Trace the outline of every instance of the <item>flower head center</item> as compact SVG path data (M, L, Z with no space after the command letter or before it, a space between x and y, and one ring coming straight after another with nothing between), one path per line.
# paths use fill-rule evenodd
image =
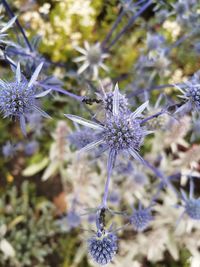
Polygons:
M87 57L87 58L91 65L97 65L101 62L102 58L101 55L102 57L102 52L100 47L95 45L96 46L92 46L88 52Z
M133 121L127 116L113 116L108 118L105 126L104 135L105 142L113 149L117 150L121 150L131 148L138 150L140 146L142 141L143 135L142 129L137 121Z

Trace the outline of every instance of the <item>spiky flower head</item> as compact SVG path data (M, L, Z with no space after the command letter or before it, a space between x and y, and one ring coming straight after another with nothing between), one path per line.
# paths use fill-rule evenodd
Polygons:
M180 217L181 219L184 214L187 214L189 217L190 218L194 220L200 220L200 198L194 198L194 184L192 178L190 181L190 186L189 199L186 194L183 190L181 190L182 200L184 204L183 203L184 211Z
M144 231L149 225L149 224L153 219L150 208L142 208L142 206L143 205L139 204L139 208L138 209L134 209L132 214L130 218L131 225L132 225L135 231L140 232Z
M147 37L146 41L148 50L154 50L156 49L164 42L164 38L160 35L157 34L147 33Z
M105 128L103 134L104 140L107 145L112 149L116 150L117 151L129 149L131 147L132 147L137 151L138 151L142 143L144 136L144 131L140 124L138 120L131 120L129 116L129 115L120 114L122 115L120 116L113 116L107 119L105 124Z
M76 50L82 54L84 55L74 59L74 62L84 62L82 66L78 69L78 74L80 74L84 72L85 70L89 68L93 73L93 77L95 80L98 76L99 68L101 68L105 70L106 71L108 71L108 69L104 63L103 64L103 60L109 56L109 55L103 52L101 47L100 43L97 43L93 45L89 45L89 43L85 41L84 44L84 48L78 47L76 47Z
M15 154L16 150L16 145L13 144L9 141L8 140L4 146L3 144L2 150L3 156L6 158L11 157Z
M121 114L119 110L119 96L118 87L116 87L114 92L113 103L113 108L111 116L106 116L104 123L100 123L89 121L77 116L68 114L65 116L75 122L98 131L97 139L80 150L83 151L87 151L91 149L100 144L105 144L107 149L109 150L109 161L115 162L116 155L122 151L126 151L137 160L143 163L145 163L141 157L138 152L141 145L144 137L151 132L146 131L141 125L140 120L138 119L143 111L148 105L148 101L141 105L135 112L128 114Z
M36 99L44 96L48 94L50 90L37 94L36 92L36 88L34 85L41 69L43 64L41 63L36 69L31 78L29 82L27 81L25 77L22 77L20 68L20 64L17 65L16 72L16 77L15 81L11 82L5 82L2 80L0 80L0 108L5 117L11 117L16 119L20 121L21 129L24 135L26 135L25 122L25 116L34 110L40 113L45 117L49 118L49 116L36 105Z
M89 239L88 242L88 250L89 254L95 262L101 265L105 265L109 263L113 260L113 258L116 253L118 248L117 241L117 237L114 233L110 232L104 232L106 233L101 232L97 232L97 234Z
M189 199L185 204L185 211L189 217L195 220L200 220L200 199Z
M173 5L176 12L178 16L182 16L188 11L189 5L188 7L188 2L185 0L178 0L178 1L177 3Z
M75 210L70 210L72 211L69 211L66 217L66 220L68 225L70 229L75 228L79 226L81 222L81 218L80 217Z
M181 98L185 100L185 104L182 105L176 112L176 113L184 111L189 111L193 108L197 111L199 111L200 109L200 84L196 84L192 82L188 81L182 87L175 85L175 87L183 94L181 95L177 95Z

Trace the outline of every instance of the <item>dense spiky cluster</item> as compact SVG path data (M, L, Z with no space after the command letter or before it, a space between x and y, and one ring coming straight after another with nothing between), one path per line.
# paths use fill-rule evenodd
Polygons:
M192 86L189 86L186 92L186 97L191 100L192 104L193 102L194 104L197 109L200 109L200 87L196 87L191 85Z
M131 147L133 147L137 151L140 147L144 136L144 132L143 129L140 125L139 121L135 120L131 120L130 116L124 115L120 115L122 116L113 116L107 119L106 123L105 124L105 129L103 133L104 139L107 145L111 148L116 150L117 151L127 149Z
M113 233L108 233L104 234L102 232L99 236L95 236L91 237L88 241L88 251L90 255L94 261L101 265L105 265L111 262L113 258L116 253L118 248L117 243L117 236Z
M185 204L185 211L187 215L191 218L195 220L200 220L200 199L188 199Z
M145 230L149 225L153 218L151 212L149 208L143 209L144 208L140 208L138 209L133 211L133 213L130 218L130 221L135 231L141 232Z
M21 82L17 82L5 83L1 81L0 84L0 106L1 110L4 114L5 117L9 116L14 117L19 117L24 114L28 113L33 107L35 103L35 91L33 87L28 87L28 84L26 80L22 80Z

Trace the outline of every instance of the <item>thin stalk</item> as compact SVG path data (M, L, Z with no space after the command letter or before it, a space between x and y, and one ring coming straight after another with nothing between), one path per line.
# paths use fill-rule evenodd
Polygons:
M102 204L101 206L105 208L107 207L107 201L109 189L110 180L111 178L112 172L116 158L116 151L112 150L111 150L109 154L107 170L107 178L105 186L104 193L103 197Z
M21 33L22 34L25 41L30 51L33 51L32 47L25 33L25 32L20 24L18 19L16 19L15 22ZM2 2L7 12L11 18L15 17L15 16L12 10L6 0L2 0Z
M119 15L114 23L112 27L105 38L101 45L103 49L104 48L106 44L106 42L107 44L110 39L114 31L118 25L121 21L123 17L125 14L125 10L124 10L121 8Z
M157 85L159 86L154 85L144 89L139 89L135 91L130 93L128 96L128 98L131 97L139 95L146 92L150 92L154 90L161 90L166 88L178 86L183 85L182 83L177 83L179 84L171 84Z
M156 118L163 114L164 114L164 112L166 111L162 110L161 111L156 113L153 115L146 118L141 121L141 124L143 124L150 120L154 118Z
M66 95L80 102L83 102L81 101L85 98L84 97L76 95L63 89L58 87L54 88L52 86L43 84L38 82L37 81L36 85L40 86L45 89L52 89L52 91L55 91Z
M128 22L124 27L114 39L111 43L108 48L110 49L122 36L132 25L141 14L152 4L152 0L151 0L147 2L137 13L132 16Z

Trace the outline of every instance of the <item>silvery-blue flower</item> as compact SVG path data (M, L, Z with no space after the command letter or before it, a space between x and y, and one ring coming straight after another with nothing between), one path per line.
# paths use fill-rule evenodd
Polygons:
M24 149L25 153L27 156L31 156L31 155L35 154L39 147L39 143L35 140L31 141L25 145Z
M179 219L179 222L185 213L188 217L194 220L200 220L200 198L194 198L194 184L192 180L190 180L190 187L189 198L183 190L181 190L181 193L183 204L182 206L177 206L179 207L183 207L184 209L184 210Z
M9 141L8 140L4 146L3 144L2 150L3 156L6 158L11 157L15 154L16 150L16 145L13 144Z
M130 222L133 227L135 231L140 232L144 231L149 225L149 224L153 219L151 212L151 208L150 207L146 208L143 208L140 202L139 205L138 209L134 209L132 214L130 218Z
M36 111L40 113L44 117L50 118L50 116L42 110L41 110L37 104L37 99L47 95L51 90L47 90L37 94L36 90L35 83L42 68L43 64L42 62L36 69L33 74L29 82L21 73L20 64L17 65L16 72L16 77L13 82L9 82L0 80L0 107L1 111L4 115L4 117L10 117L19 120L21 129L24 135L26 135L26 129L25 116L31 112Z
M142 158L138 152L145 136L150 133L153 133L144 129L141 125L139 118L144 110L148 105L148 101L143 104L132 113L120 113L120 100L118 87L115 87L114 95L113 100L113 107L112 114L109 114L105 119L103 123L91 121L85 119L74 115L69 114L65 114L66 117L75 122L83 125L90 128L94 129L97 133L98 138L81 149L80 151L87 151L101 144L105 145L105 150L109 150L108 165L108 170L111 170L113 168L117 155L121 152L125 152L127 153L140 162L144 163Z
M116 253L118 248L117 241L117 237L114 233L110 232L97 232L97 234L90 238L89 237L88 244L88 252L89 254L95 262L101 265L105 265L109 263L113 260L113 258Z
M198 113L200 110L200 84L196 84L191 80L192 81L188 81L182 86L173 85L183 94L177 96L183 99L185 103L180 107L177 109L176 113L187 112L192 110L193 109L197 111Z
M164 41L164 37L158 34L152 33L147 33L147 37L146 42L148 50L155 50L160 47L163 43Z

